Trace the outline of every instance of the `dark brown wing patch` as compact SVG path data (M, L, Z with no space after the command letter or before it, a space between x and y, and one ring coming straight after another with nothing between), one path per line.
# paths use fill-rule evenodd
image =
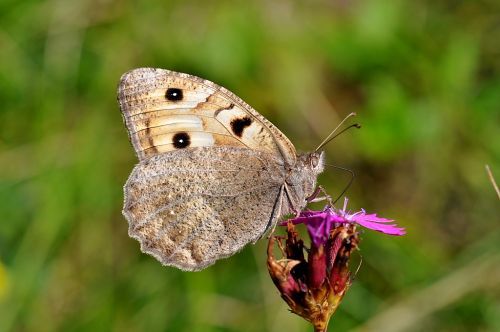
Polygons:
M176 88L168 88L165 94L165 98L170 101L179 101L183 99L183 93L182 89Z
M244 129L252 124L252 120L250 117L246 116L245 117L233 119L230 124L232 130L235 135L241 138L243 133Z
M174 135L172 140L174 141L172 142L175 148L180 149L188 147L190 144L191 143L189 134L185 132L179 132Z

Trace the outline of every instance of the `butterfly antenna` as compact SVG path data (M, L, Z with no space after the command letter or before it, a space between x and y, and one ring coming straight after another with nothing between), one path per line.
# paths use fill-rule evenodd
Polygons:
M325 164L325 166L331 167L337 169L350 173L350 179L349 181L343 190L337 197L333 202L334 205L346 192L349 188L353 182L355 177L355 173L352 170L342 167L329 164Z
M334 130L325 138L315 150L315 153L333 139L352 127L356 127L359 128L362 127L358 124L354 124L344 129L340 132L338 134L334 135L338 129L342 126L345 121L351 117L356 115L356 113L352 112L344 118Z

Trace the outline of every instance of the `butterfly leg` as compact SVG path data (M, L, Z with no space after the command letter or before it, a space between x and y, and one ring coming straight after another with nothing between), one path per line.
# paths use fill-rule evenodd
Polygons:
M321 186L317 186L319 187L316 187L315 191L308 197L306 199L308 203L312 202L317 198L320 193L322 189Z
M288 190L287 184L285 182L284 187L284 189L288 202L290 209L292 213L295 213L295 218L299 217L302 208L297 208L297 204L293 202ZM304 208L307 203L307 200L303 206Z
M277 224L281 215L284 190L284 186L283 184L280 188L279 193L274 203L272 213L265 230L259 239L266 233L271 229L271 232L269 232L268 238L270 238L274 232Z
M333 206L332 197L326 193L326 191L320 184L313 193L313 194L306 199L308 203L311 203L324 201L326 200L330 206ZM325 196L319 196L319 195L321 193Z
M295 213L295 217L299 217L301 210L296 208L296 204L293 201L291 197L286 183L284 183L281 187L278 195L274 203L273 210L270 218L265 230L263 234L267 233L269 229L273 228L272 229L268 238L274 233L277 224L282 216L284 195L286 198L289 208L288 210L291 210L292 213ZM276 218L276 222L274 221Z

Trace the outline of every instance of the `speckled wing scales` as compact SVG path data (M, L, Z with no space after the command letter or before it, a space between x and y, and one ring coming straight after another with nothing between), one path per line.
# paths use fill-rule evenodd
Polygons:
M289 165L294 165L296 158L296 152L292 143L276 127L237 96L214 83L191 75L155 68L139 68L122 75L118 91L119 102L131 141L140 160L165 152L173 151L179 148L209 146L225 146L244 147L273 154L284 160Z
M170 265L185 270L200 270L221 258L227 257L238 251L249 242L256 241L279 216L275 210L282 202L277 202L284 179L283 162L267 152L260 152L238 147L204 147L195 149L182 149L154 156L142 162L135 167L125 186L125 202L123 212L129 223L129 235L140 241L142 251L152 255L165 265Z

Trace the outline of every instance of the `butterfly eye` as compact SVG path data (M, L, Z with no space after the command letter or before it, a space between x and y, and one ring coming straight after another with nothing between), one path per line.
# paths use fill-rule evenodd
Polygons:
M181 89L177 88L168 88L165 95L166 99L170 101L178 101L183 99L183 92Z
M317 155L313 154L310 157L310 161L312 168L316 168L318 166L320 159Z

